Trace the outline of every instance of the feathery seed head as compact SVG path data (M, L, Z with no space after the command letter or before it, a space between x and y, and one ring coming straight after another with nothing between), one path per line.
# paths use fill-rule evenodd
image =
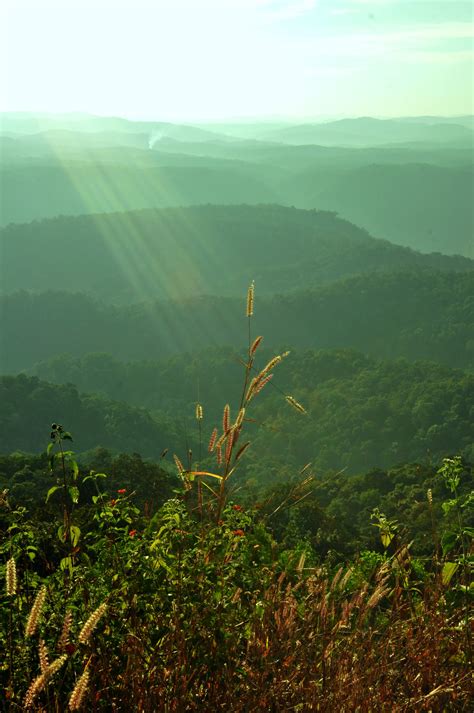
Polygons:
M213 451L215 446L217 435L217 428L214 428L212 433L210 439L208 447L208 450L211 454Z
M51 663L31 684L26 694L23 705L26 710L32 707L35 699L45 687L49 680L63 665L67 658L67 654L63 654L63 655Z
M182 463L176 454L174 454L173 457L175 464L178 470L179 475L181 476L185 471L184 467Z
M77 682L71 694L69 701L69 710L79 710L81 706L83 698L87 690L90 676L88 668L86 668Z
M36 597L31 610L27 623L25 631L26 637L33 636L37 628L38 624L42 611L45 599L46 593L46 587L44 584L40 589Z
M265 374L273 369L276 365L282 361L282 356L280 355L276 355L276 356L272 358L264 368L261 373L262 375Z
M243 422L245 414L245 408L241 408L243 409L240 409L238 416L235 423L235 428L240 428Z
M254 298L254 291L255 285L253 280L248 289L247 296L247 301L246 316L248 317L253 316Z
M285 397L287 402L294 408L298 411L304 414L308 414L307 413L304 407L291 396L288 395Z
M258 336L254 341L250 349L250 355L256 354L255 353L258 347L262 341L263 340L263 336Z
M252 396L256 396L264 387L268 382L270 382L273 377L273 374L269 374L264 378L259 381L256 385L253 392Z
M41 672L45 674L45 672L49 666L49 660L48 651L44 640L40 638L38 649L39 653L39 657Z
M201 404L199 402L196 406L196 413L195 411L196 419L198 420L202 420L203 418L203 409Z
M234 439L235 432L233 428L232 428L229 433L227 440L226 446L225 457L226 464L228 464L230 460L232 452L232 450Z
M107 609L107 604L104 602L92 613L83 626L78 638L80 643L86 644L90 637L92 633L105 613Z
M226 434L229 429L230 415L230 408L229 404L226 404L224 408L223 415L223 433Z
M248 388L245 400L247 402L252 398L253 394L257 381L257 377L253 377Z
M7 563L6 568L6 592L7 596L12 596L16 594L17 588L17 579L16 564L14 558L10 558Z
M68 610L65 615L62 628L61 634L58 643L58 650L64 650L69 644L69 636L70 630L72 623L72 611Z

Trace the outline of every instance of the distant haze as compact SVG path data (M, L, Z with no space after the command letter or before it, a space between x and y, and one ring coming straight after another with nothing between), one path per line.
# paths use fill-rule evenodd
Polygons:
M226 118L293 118L354 116L449 115L473 113L472 78L473 36L472 3L461 0L4 0L0 7L0 107L2 111L84 112L133 118L192 122L217 121Z

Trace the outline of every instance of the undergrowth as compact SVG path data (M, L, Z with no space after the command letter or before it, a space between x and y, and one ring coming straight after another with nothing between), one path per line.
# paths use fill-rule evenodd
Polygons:
M57 503L58 521L37 521L22 506L10 505L7 492L2 493L2 543L4 585L0 601L2 662L0 671L4 710L177 712L182 711L468 711L472 692L471 668L472 532L465 523L472 496L458 496L461 459L445 459L439 472L453 495L444 505L444 522L432 522L433 556L422 561L411 555L411 543L403 541L399 524L374 510L372 523L380 530L381 553L362 553L350 563L318 559L305 541L288 550L273 538L268 512L237 504L233 476L252 441L244 437L251 418L252 402L264 388L278 387L272 378L285 353L256 369L256 358L262 337L251 339L254 289L252 284L247 295L248 343L241 397L233 412L225 404L222 423L207 434L202 403L196 403L195 417L201 445L197 458L190 452L173 456L181 484L160 509L134 505L134 494L123 487L108 493L105 473L80 473L72 452L65 448L71 437L60 424L53 424L48 451L52 483L45 497ZM305 468L289 499L296 507L311 487L310 469ZM309 416L292 395L281 395L304 418ZM427 492L426 507L432 513L432 493ZM93 488L90 503L80 502Z

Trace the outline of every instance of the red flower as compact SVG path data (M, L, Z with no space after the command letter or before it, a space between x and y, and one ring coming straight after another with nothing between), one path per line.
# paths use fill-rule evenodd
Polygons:
M243 507L240 505L236 504L234 505L233 506L233 510L238 511L243 511Z
M133 538L137 533L137 530L130 530L129 535L129 536Z
M245 534L245 532L241 529L236 529L238 530L234 530L233 533L236 536L244 536Z
M124 488L120 489L119 489L116 491L120 494L123 494L127 492L128 491Z

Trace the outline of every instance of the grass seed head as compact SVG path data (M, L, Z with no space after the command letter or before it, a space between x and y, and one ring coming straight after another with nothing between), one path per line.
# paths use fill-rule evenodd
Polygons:
M229 429L230 419L230 408L229 404L226 404L224 408L223 415L223 421L222 425L223 429L223 433L226 434Z
M288 395L285 397L287 402L296 410L304 414L308 414L304 407L291 396L289 395Z
M182 476L185 471L185 469L182 463L176 454L174 454L173 457L175 464L178 470L179 475Z
M254 291L255 287L254 282L253 280L248 289L247 296L246 316L248 317L253 316L254 302Z
M211 454L213 451L216 443L217 433L217 428L214 428L209 441L208 450Z

